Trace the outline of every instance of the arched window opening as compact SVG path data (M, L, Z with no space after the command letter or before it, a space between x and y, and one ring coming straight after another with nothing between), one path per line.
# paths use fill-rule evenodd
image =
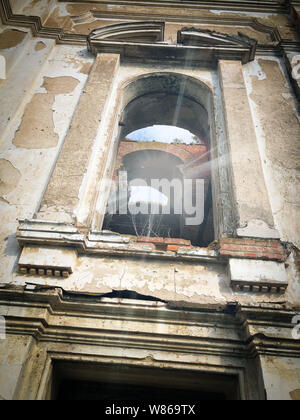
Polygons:
M103 226L105 230L138 237L183 239L195 246L206 246L214 240L210 158L210 131L208 114L204 106L193 98L188 90L192 88L184 78L180 82L175 78L177 88L174 93L174 84L168 84L166 75L156 75L152 87L163 91L147 92L132 99L124 108L119 144L113 176L113 181ZM145 80L147 89L151 91L150 79Z

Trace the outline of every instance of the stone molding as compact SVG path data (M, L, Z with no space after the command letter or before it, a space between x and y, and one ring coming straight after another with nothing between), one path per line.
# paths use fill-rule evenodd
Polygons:
M10 0L0 0L0 16L3 24L13 26L19 26L25 28L30 28L34 36L43 38L54 39L58 43L68 44L73 45L85 45L87 37L84 35L65 33L62 29L58 28L52 28L44 27L41 20L39 16L30 16L13 14L10 4Z
M19 269L26 268L22 266L27 264L27 268L33 268L34 264L38 258L38 248L49 248L53 247L64 248L72 248L81 254L90 255L117 255L127 257L133 257L142 256L146 258L153 258L177 260L204 261L209 261L218 262L217 254L215 250L204 248L192 248L183 246L176 248L176 252L170 251L161 251L156 249L148 243L136 242L133 238L129 239L125 236L110 232L98 232L92 231L82 233L73 226L60 223L35 220L20 220L17 236L20 245L24 247L23 252L26 247L36 247L36 257L32 256L32 267L29 262L25 264L19 261ZM42 264L36 264L42 269ZM55 265L51 269L53 270L57 269ZM69 274L73 269L69 269ZM45 269L47 268L45 263Z
M237 11L268 12L287 13L289 6L289 1L285 0L281 1L280 0L258 1L243 1L221 0L217 1L213 0L198 1L197 3L191 0L164 0L162 5L162 0L113 0L109 4L118 5L124 5L141 7L142 6L150 6L154 9L161 6L168 7L174 7L184 9L188 8L197 9L225 10L232 11ZM92 0L91 3L96 4L105 4L108 2L104 0ZM82 0L73 0L73 3L82 3ZM63 4L67 1L65 0L57 0ZM293 3L297 3L297 1L293 1Z
M70 298L59 288L3 286L0 285L0 307L9 308L6 318L7 334L31 335L41 342L89 345L134 348L172 352L181 352L198 355L205 354L228 357L254 358L258 354L300 358L300 342L292 339L293 318L297 313L293 308L289 309L280 304L256 304L243 306L227 304L215 307L195 304L183 309L177 302L156 302L137 300L103 298L99 296L95 296L86 301L78 294ZM152 327L152 323L165 325L164 329ZM193 330L193 338L189 333L190 326ZM118 326L121 321L123 327L121 332Z
M212 25L219 24L243 26L248 26L261 32L269 34L272 40L271 45L259 45L257 48L257 54L267 55L269 54L282 55L286 52L291 51L300 51L300 43L296 41L283 40L280 35L277 29L261 24L256 18L239 17L235 18L215 17L195 18L186 17L179 19L178 17L170 15L166 19L165 15L155 15L155 13L150 17L153 19L175 21L182 21L196 23L208 23ZM44 27L39 16L30 16L15 14L12 11L9 0L0 0L0 16L3 24L13 26L19 26L25 28L30 28L34 36L44 38L55 39L57 43L61 44L82 45L86 45L88 38L86 35L69 33L60 28ZM263 3L259 2L226 2L210 3L209 1L196 5L190 2L190 7L202 9L204 8L215 9L213 8L227 10L226 5L228 5L228 10L250 10L260 12L281 12L286 13L289 9L289 5L281 2L267 2ZM111 15L108 12L99 14L97 11L90 11L95 18ZM114 11L114 18L132 19L131 15L126 17L124 14L120 15L117 11ZM148 19L147 15L137 14L133 19ZM182 2L176 3L176 7L182 7L186 8L189 2L185 2L184 6ZM140 1L136 6L141 6ZM168 5L164 2L164 6ZM224 3L222 8L221 3ZM132 5L133 3L127 3Z
M228 270L232 289L236 291L260 293L259 292L265 293L280 294L285 293L288 283L287 277L284 264L275 261L253 260L230 258L229 261Z
M254 60L257 46L257 40L251 38L239 32L237 36L229 35L220 33L215 31L207 30L202 30L191 27L186 27L178 31L178 39L177 37L178 44L208 47L214 46L220 48L222 45L225 51L226 46L227 47L239 49L241 53L241 57L240 58L243 64L247 63ZM226 53L221 50L219 58L222 59L222 55Z
M103 41L107 40L116 41L129 42L135 39L140 42L164 42L164 29L165 25L164 22L150 21L144 21L142 22L134 22L111 25L106 26L92 31L88 37L88 42L95 41Z
M257 45L257 41L241 33L237 36L231 36L211 31L192 28L185 28L178 32L178 41L177 45L172 45L163 42L163 32L164 22L138 22L134 23L126 23L118 25L114 25L93 31L88 37L88 50L95 55L102 53L107 53L120 54L121 57L132 59L150 59L153 57L161 59L169 59L186 60L187 48L193 52L191 58L193 61L202 62L206 64L216 64L218 59L240 60L244 64L254 60ZM145 42L145 37L156 39L155 42L151 41ZM134 34L137 38L136 41L130 41ZM128 35L130 33L130 37L127 41Z

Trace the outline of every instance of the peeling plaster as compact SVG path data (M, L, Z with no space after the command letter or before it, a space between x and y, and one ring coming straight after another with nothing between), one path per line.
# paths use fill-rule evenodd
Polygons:
M249 101L255 128L265 178L276 227L280 234L282 240L293 242L296 246L300 246L300 228L297 222L299 212L300 198L299 181L300 177L299 173L300 163L299 158L300 154L299 143L296 139L300 138L300 125L297 118L294 98L286 75L279 59L270 57L257 60L256 64L244 66L244 75L249 97ZM260 70L267 76L260 79ZM260 69L258 73L253 72L253 68ZM271 98L268 92L272 92Z
M292 251L289 256L287 263L288 265L287 269L288 283L289 284L286 293L286 297L290 303L296 307L300 308L300 268L297 264L296 253L295 251Z
M4 159L0 159L0 196L4 196L8 193L15 189L19 182L21 175L19 171L8 161Z
M34 95L30 103L26 107L22 121L13 141L14 146L27 149L38 149L56 147L58 142L58 135L54 132L53 113L52 107L54 100L54 95L47 95L38 93Z
M3 50L12 48L17 46L23 42L27 34L27 32L15 29L7 29L0 33L0 50Z
M70 46L57 46L51 51L53 40L41 40L33 38L28 40L25 51L15 48L8 50L14 52L16 63L8 77L1 86L1 101L2 105L0 115L5 129L1 134L0 153L1 163L5 160L18 169L20 176L11 177L10 182L18 180L17 186L0 199L0 212L1 216L0 239L4 245L1 249L0 277L2 282L11 282L19 250L15 235L17 228L17 219L22 218L31 219L37 209L60 147L68 129L75 108L88 75L80 72L81 67L89 68L94 58L82 52L82 48ZM35 127L29 124L26 138L16 131L21 129L23 121L32 117L37 133L39 128L45 130L45 123L41 121L45 116L44 111L40 119L41 109L38 105L43 98L47 109L49 124L51 124L51 134L54 147L43 149L43 138L41 134L34 137L30 134ZM76 68L66 65L67 60L75 59L78 64ZM38 42L43 42L47 47L37 52L35 48ZM24 68L21 58L24 54L30 64ZM35 110L34 115L28 115L28 107ZM20 146L25 147L17 147L13 144L16 136ZM10 238L8 246L4 238Z
M46 77L42 86L47 92L47 94L42 93L38 93L34 95L30 103L26 107L22 121L13 141L13 144L17 147L29 149L39 149L56 147L58 143L58 135L54 132L53 109L55 95L72 93L80 81L71 77L64 76L62 77L52 78Z
M63 94L68 94L72 93L77 86L79 82L78 80L72 77L68 76L63 76L59 77L44 77L44 82L41 88L45 88L48 93L56 95Z
M38 41L35 46L35 51L39 51L44 49L46 48L46 44L44 42L40 41Z
M291 390L290 395L292 400L296 400L300 401L300 389L297 389L292 391Z
M300 284L296 253L291 254L287 263L288 267L289 286L285 296L271 296L264 294L236 293L231 290L226 264L196 263L153 260L107 257L79 256L76 262L75 269L68 279L31 276L21 276L14 271L19 250L15 234L19 218L30 218L37 208L70 124L93 60L77 48L66 46L55 46L52 54L47 57L55 42L48 40L44 42L28 39L32 55L17 55L28 59L28 67L16 61L16 71L7 83L1 84L4 106L2 122L3 126L0 150L0 196L0 206L1 222L0 226L1 252L0 282L14 282L19 285L33 283L61 288L67 291L96 294L109 293L114 289L131 291L171 302L180 302L187 307L189 303L200 305L223 305L229 302L251 305L267 302L270 306L285 300L287 306L300 304ZM299 219L292 209L299 205L299 193L296 186L298 165L295 155L298 150L294 144L299 137L292 120L293 100L286 78L276 58L258 60L244 67L249 99L267 185L278 228L282 238L295 242L300 233L294 227ZM299 400L299 359L271 357L265 357L262 363L266 392L270 399L278 398ZM1 399L12 399L20 376L28 360L38 352L28 352L32 340L12 335L4 344L0 342L1 352L5 355L0 368ZM205 70L178 68L171 66L147 66L136 68L130 65L122 66L115 85L119 87L134 77L154 71L175 71L193 76L212 86L212 74ZM202 325L176 326L166 323L143 323L148 334L180 334L189 338L198 337L212 338L218 335L219 325L209 329ZM49 136L55 138L55 147L43 149L43 135L36 135L49 123ZM57 16L67 29L70 23L65 5L59 5L57 14L52 16L54 22ZM159 358L139 349L134 356L145 363ZM108 328L124 330L129 324L122 320L110 325L107 320ZM267 231L269 227L254 219L248 226L252 230L258 225ZM278 336L279 328L265 327L266 335ZM32 309L18 308L18 316L32 315ZM54 2L33 0L29 7L37 7ZM189 355L188 362L199 365L199 355ZM128 349L118 348L113 353L128 357ZM185 356L168 354L169 360L183 361ZM82 187L79 193L83 201L81 211L85 212L85 198ZM211 355L205 355L201 362L212 362ZM232 332L230 325L225 337L230 340ZM241 362L237 356L232 362L232 367ZM266 14L258 18L273 19L273 15ZM33 54L42 43L47 46L38 50L40 54ZM61 350L65 351L64 343L55 343ZM109 358L112 352L104 346L104 351ZM13 306L4 314L14 315ZM97 175L90 165L88 174ZM57 324L63 326L64 320L61 316ZM67 5L77 11L79 5ZM21 98L15 107L16 97L13 93ZM25 146L16 147L17 140ZM77 320L72 316L73 328ZM213 363L220 363L218 355ZM46 120L37 120L41 114ZM107 123L105 129L104 138L109 127ZM101 146L96 140L94 147ZM116 8L105 6L106 10ZM285 23L286 17L279 18ZM80 345L76 348L83 351ZM282 145L277 137L281 137Z

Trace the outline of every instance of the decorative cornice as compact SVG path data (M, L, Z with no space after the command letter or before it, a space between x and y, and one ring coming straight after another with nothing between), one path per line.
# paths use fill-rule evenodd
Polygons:
M245 292L250 293L248 292L257 293L266 293L279 294L283 294L285 293L287 288L287 284L283 285L279 285L269 284L266 282L262 282L258 283L242 281L235 281L231 280L231 286L234 291L239 292Z
M135 39L140 42L152 42L152 43L164 41L164 22L148 21L142 22L134 22L111 25L106 26L99 29L93 30L88 37L88 42L95 41L103 41L107 40L116 41L121 41L123 42L135 40Z
M224 51L227 47L231 47L231 49L236 48L240 50L244 50L241 59L244 64L254 60L257 45L257 41L239 32L238 36L219 33L219 32L208 30L203 30L194 28L190 28L186 27L178 31L178 35L177 40L178 44L181 44L191 46L196 46L209 47L213 46L221 48L223 45Z
M59 343L86 344L132 348L141 348L150 350L183 352L187 354L207 354L221 356L253 358L260 354L281 356L300 357L300 341L292 339L292 320L297 312L277 304L263 304L248 306L238 306L235 312L231 312L228 304L213 306L194 304L184 308L176 307L176 302L164 302L107 298L96 296L88 298L79 294L67 298L62 290L57 288L35 287L37 288L6 286L0 285L0 306L7 309L6 324L6 334L33 335L38 341ZM152 325L164 324L164 329L152 327ZM193 328L193 337L189 333L189 327ZM118 328L122 321L122 331ZM172 333L167 332L170 325ZM186 329L186 334L181 333Z
M176 14L168 14L168 17L162 13L152 13L150 17L148 13L139 10L133 15L124 11L120 12L116 11L113 12L113 18L128 20L146 20L150 18L153 20L164 20L168 22L174 22L182 23L183 21L186 23L205 25L239 26L243 26L251 28L256 31L267 34L270 36L272 42L279 42L281 39L280 33L276 27L269 26L260 22L257 18L253 17L240 16L236 17L217 16L207 16L203 17L199 16L179 16ZM92 10L89 12L93 17L99 19L112 17L112 12ZM73 18L73 20L77 18Z
M199 10L203 9L214 10L235 11L267 13L287 13L289 5L289 0L252 1L240 0L242 1L222 0L206 0L202 1L180 0L124 0L74 0L70 3L90 3L94 5L108 4L113 5L120 5L142 7L149 7L156 8L163 7ZM66 0L57 0L62 3L66 3Z
M214 66L219 59L239 60L244 64L254 60L257 43L258 42L241 33L237 36L232 36L211 31L192 28L185 28L178 32L178 42L175 46L162 42L164 22L137 22L135 23L125 23L92 31L88 38L88 50L95 55L99 53L112 53L119 54L123 58L139 60L142 59L146 60L149 59L185 61L188 55L190 62L202 63L204 65Z
M65 33L62 29L58 28L51 28L43 26L40 17L36 16L27 16L23 15L13 14L10 4L10 0L0 0L0 15L3 25L18 26L31 29L32 33L34 36L56 40L57 43L81 45L86 45L87 38L85 35Z
M270 45L266 44L257 46L257 55L275 55L280 56L287 52L296 52L300 51L300 43L288 40L282 40L277 29L263 24L255 18L241 17L208 17L188 17L180 18L175 15L165 16L155 12L151 15L138 11L136 15L121 13L115 10L112 15L116 18L132 20L143 19L146 21L150 18L153 22L153 19L182 22L182 21L200 24L216 25L221 24L226 26L231 25L246 26L258 31L269 35L272 41ZM37 16L29 16L13 14L9 0L0 0L0 16L4 25L16 26L30 29L34 36L43 38L54 39L58 44L83 45L87 45L88 36L80 34L66 33L62 28L48 27L43 26L41 18ZM174 59L174 54L179 56L185 53L184 48L179 48L176 53L174 45L167 54L167 58ZM95 11L91 10L90 15L96 18L109 17L112 13ZM198 9L207 8L201 1L201 5L195 5L195 3L185 2L185 7L189 6ZM172 7L183 7L183 2L176 3ZM162 47L161 53L165 54L168 46ZM114 2L118 4L134 4L131 2ZM234 6L237 10L239 9L235 1ZM234 55L227 54L229 58L235 57ZM137 5L141 6L144 2L138 2ZM152 6L158 6L159 1L155 5L150 2ZM101 3L115 3L110 1L108 2L98 2ZM132 49L129 43L128 52ZM271 2L265 2L269 5L275 3ZM168 4L164 2L164 7ZM119 48L113 47L117 51ZM282 3L279 7L282 8Z

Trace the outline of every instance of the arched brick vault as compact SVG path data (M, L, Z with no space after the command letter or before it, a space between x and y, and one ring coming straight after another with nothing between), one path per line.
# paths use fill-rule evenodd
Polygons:
M162 151L173 155L179 158L182 162L185 165L190 163L191 167L190 172L194 173L189 175L193 178L199 177L199 171L195 170L209 161L209 156L207 153L207 149L205 145L193 145L181 144L177 145L173 144L167 144L159 142L140 142L124 139L120 144L116 162L114 177L115 179L117 176L117 172L121 167L123 158L132 153L144 150L153 150ZM208 178L210 175L210 170L209 165L205 165L205 169L201 171L201 177Z
M181 159L183 163L190 161L195 155L202 154L206 153L206 146L202 145L184 145L186 144L179 145L171 144L167 144L160 142L140 142L124 139L120 144L120 152L118 157L122 159L123 156L127 154L135 151L144 150L161 150L165 152L170 153L177 157Z

